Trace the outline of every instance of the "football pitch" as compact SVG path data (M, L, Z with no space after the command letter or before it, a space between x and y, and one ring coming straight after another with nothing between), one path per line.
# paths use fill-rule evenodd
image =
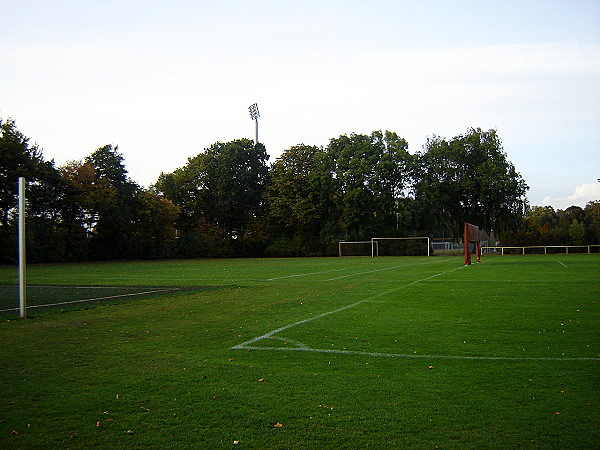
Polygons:
M27 268L33 307L27 320L16 318L16 268L0 266L0 448L68 447L75 448L145 447L214 448L237 446L249 448L515 448L597 448L600 443L600 256L592 255L483 256L482 263L463 267L461 257L242 259L40 265Z

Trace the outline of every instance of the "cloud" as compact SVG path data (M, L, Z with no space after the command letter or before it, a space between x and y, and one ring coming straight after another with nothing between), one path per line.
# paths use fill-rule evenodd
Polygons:
M600 201L600 182L589 183L576 186L574 192L569 196L561 198L554 198L547 196L542 200L542 204L552 206L556 209L565 209L571 206L577 206L584 207L589 202L596 201Z

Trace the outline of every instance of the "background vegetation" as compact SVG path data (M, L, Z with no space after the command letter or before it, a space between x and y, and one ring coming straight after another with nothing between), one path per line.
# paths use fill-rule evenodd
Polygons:
M494 130L469 129L465 134L448 139L433 135L418 154L409 154L407 141L391 131L344 135L331 139L326 148L301 144L285 150L271 165L264 145L245 139L215 144L187 160L186 164L171 173L162 173L148 190L131 180L118 147L106 144L80 160L57 167L53 160L46 160L37 144L33 146L12 120L0 121L0 263L13 263L16 258L16 228L17 180L21 175L27 179L28 260L32 262L246 256L314 256L335 254L337 241L418 235L459 237L463 220L478 224L507 243L522 245L600 243L600 203L591 203L584 209L575 206L563 211L527 206L526 183L503 151L501 140Z

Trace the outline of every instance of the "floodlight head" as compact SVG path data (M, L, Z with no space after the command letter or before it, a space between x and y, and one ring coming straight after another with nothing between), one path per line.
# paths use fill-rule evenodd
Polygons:
M257 120L260 116L258 108L257 103L254 103L248 108L250 113L250 116L252 120Z

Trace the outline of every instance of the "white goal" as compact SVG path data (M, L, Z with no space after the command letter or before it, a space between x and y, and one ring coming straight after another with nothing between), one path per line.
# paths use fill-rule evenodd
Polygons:
M413 237L391 238L380 238L376 237L371 240L374 244L372 247L373 251L373 256L430 256L430 238L425 236L426 237Z
M375 256L376 252L377 252L378 242L374 241L341 241L338 243L339 247L339 256Z

